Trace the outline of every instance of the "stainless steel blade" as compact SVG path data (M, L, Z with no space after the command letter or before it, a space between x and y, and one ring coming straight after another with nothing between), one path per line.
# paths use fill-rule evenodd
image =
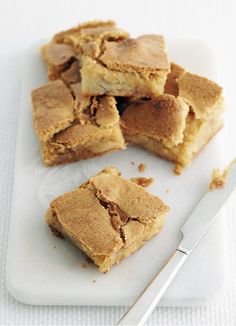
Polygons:
M197 205L197 206L192 213L183 226L181 230L183 234L183 239L179 245L178 249L186 253L190 253L200 240L213 222L223 206L225 202L230 196L234 190L236 186L236 164L233 164L229 173L227 177L227 181L223 189L216 189L205 194Z

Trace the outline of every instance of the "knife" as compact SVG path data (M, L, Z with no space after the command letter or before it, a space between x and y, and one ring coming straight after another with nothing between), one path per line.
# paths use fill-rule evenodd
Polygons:
M229 198L236 186L236 164L233 164L230 169L227 181L223 189L216 189L210 192L208 192L204 195L183 226L180 231L182 232L183 238L179 245L174 252L151 282L145 289L117 324L118 325L143 325L152 312L163 295L193 250L212 224L228 198Z

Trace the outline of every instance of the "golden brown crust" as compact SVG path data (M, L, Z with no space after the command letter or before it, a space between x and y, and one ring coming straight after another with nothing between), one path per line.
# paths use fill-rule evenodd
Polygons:
M108 212L99 202L99 201L91 191L87 189L76 189L76 190L66 193L53 201L50 205L53 211L56 213L58 221L67 233L80 241L87 249L89 251L96 255L106 255L110 254L115 250L122 246L122 241L118 232L113 227L110 220L110 216Z
M57 80L44 85L32 91L32 100L33 112L34 124L36 132L40 140L44 142L51 138L54 134L68 127L74 119L73 108L74 101L72 96L70 92L61 80Z
M132 130L132 132L140 133L144 135L150 136L158 140L162 140L176 144L182 142L183 138L183 132L185 128L188 111L188 107L182 100L171 95L159 95L154 101L139 101L131 103L125 110L121 118L121 126L126 130Z
M128 39L118 42L105 42L104 46L104 50L102 55L99 59L110 69L115 70L126 72L136 72L146 74L156 73L160 70L169 70L169 64L165 48L165 44L163 36L157 35L144 35L134 39Z
M206 118L209 114L213 113L216 107L222 99L222 88L214 82L204 77L193 74L186 72L178 79L179 92L179 96L183 97L192 108L194 112L197 119Z
M172 62L170 66L170 71L167 76L167 79L165 84L164 93L174 95L174 96L178 96L179 94L178 83L177 81L180 76L185 73L185 69L178 65Z

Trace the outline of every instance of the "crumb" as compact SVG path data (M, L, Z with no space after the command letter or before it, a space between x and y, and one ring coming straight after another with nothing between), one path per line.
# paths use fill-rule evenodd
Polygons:
M95 279L91 282L95 283L97 281Z
M219 169L213 169L211 182L210 183L208 186L208 190L211 191L215 190L216 189L223 189L225 185L226 181L226 177L227 175L224 170L223 174Z
M93 265L93 261L87 256L85 256L85 258L88 264L91 264L92 263Z
M166 192L167 193L171 192L170 191L167 187Z
M54 249L56 249L56 246L54 246Z
M178 164L177 163L174 167L173 171L175 175L180 175L182 172L182 166Z
M131 163L130 161L131 165L135 165L135 164L132 160Z
M139 177L135 178L131 178L130 180L135 183L143 187L147 187L152 184L154 180L153 178L148 178Z
M210 184L208 186L208 190L211 191L215 190L216 189L223 189L226 183L226 180L229 173L232 167L232 165L236 163L236 160L233 160L226 169L222 172L217 168L218 169L213 169L212 173L211 180Z
M138 171L140 172L144 172L146 169L146 164L140 163L138 166Z
M85 262L81 264L81 267L85 269L89 268L88 267L88 264Z

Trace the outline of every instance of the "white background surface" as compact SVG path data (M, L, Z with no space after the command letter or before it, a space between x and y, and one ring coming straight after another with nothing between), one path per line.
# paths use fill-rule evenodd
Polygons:
M235 110L236 104L235 93L236 85L235 62L236 53L235 40L236 21L233 1L159 1L135 1L129 0L111 1L68 1L0 1L0 34L1 38L0 49L1 92L0 101L0 146L1 150L0 165L0 267L0 324L17 325L96 325L105 324L110 325L118 320L126 308L56 307L37 307L29 306L18 303L7 294L5 286L5 258L11 200L17 118L19 86L19 80L21 72L21 58L27 48L35 41L41 38L48 37L59 30L72 26L80 21L97 18L111 18L117 20L119 25L134 34L149 33L162 33L172 37L199 38L207 40L218 55L219 69L218 81L224 87L228 110L224 132L226 153L224 158L225 162L233 158L236 152L235 130L236 114ZM213 304L205 307L197 308L158 308L148 321L148 325L236 325L236 225L235 216L236 205L234 196L226 207L227 221L226 239L228 244L227 267L227 279L222 297ZM22 191L28 186L23 184Z

